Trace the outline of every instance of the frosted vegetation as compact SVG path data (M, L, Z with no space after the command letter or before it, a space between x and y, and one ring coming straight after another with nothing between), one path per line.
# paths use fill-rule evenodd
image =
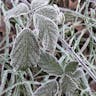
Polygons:
M4 49L5 50L3 54L0 54L0 64L2 64L2 66L0 76L0 82L1 80L0 89L0 96L96 96L95 92L91 90L88 80L90 78L95 81L96 81L96 64L95 66L96 60L96 35L92 30L93 26L94 27L96 28L96 20L95 16L96 14L94 9L91 9L90 17L87 13L88 13L88 5L90 2L90 0L86 0L86 1L81 7L78 1L78 3L76 11L75 11L65 8L58 7L56 4L54 4L52 0L31 0L31 3L29 3L25 0L23 0L27 2L23 2L19 3L19 0L9 0L12 2L13 8L7 10L4 4L1 0L0 3L0 8L2 9L6 26L6 34L4 39L0 44L1 46L4 41L5 43L3 50ZM9 36L12 24L10 23L12 20L15 24L16 32L16 36L13 36L12 42L9 41ZM82 30L77 32L74 31L75 27L79 25L80 24L85 26L86 27ZM89 49L89 53L85 55L85 49L86 51L88 47ZM81 13L84 7L86 10L84 14ZM83 35L87 33L90 35L87 38ZM9 49L10 45L12 47L11 54ZM10 75L10 79L8 81L8 79L9 74ZM82 22L77 19L83 20L83 24ZM73 23L69 26L70 22ZM83 45L80 47L81 43Z

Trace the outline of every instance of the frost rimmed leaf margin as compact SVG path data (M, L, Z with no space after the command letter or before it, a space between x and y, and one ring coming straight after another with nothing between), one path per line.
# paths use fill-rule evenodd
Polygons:
M58 40L59 34L58 27L55 23L54 21L53 21L49 18L39 14L34 14L33 19L34 19L35 29L36 27L39 31L39 38L43 46L44 50L48 50L51 54L53 54L56 48L56 45Z
M57 19L59 14L55 7L50 5L48 5L43 7L42 7L36 10L34 14L36 14L36 13L40 15L42 15L49 18L54 21L57 22Z
M63 74L63 70L55 57L50 54L46 52L41 51L40 58L40 60L38 64L39 64L39 65L42 69L43 70L48 73L54 75L58 76L56 75L62 75Z
M37 40L34 35L30 29L27 28L25 29L17 35L17 36L13 45L13 48L11 54L11 65L17 69L18 69L21 68L19 69L28 68L26 67L31 66L31 63L33 65L37 65L37 64L39 60L39 46Z
M65 75L61 80L62 93L65 93L66 95L67 96L71 96L69 95L74 96L75 93L77 88L78 88L78 87L73 78L72 79L69 75Z
M31 10L35 10L41 7L48 5L48 3L51 1L49 0L32 0L31 5Z
M56 81L54 80L52 80L45 83L45 84L40 87L34 92L34 96L55 96L56 93L58 89L58 85Z
M21 15L23 15L29 12L29 10L28 6L24 3L21 3L11 9L7 11L6 11L5 15L6 19L9 19L13 17L17 17Z

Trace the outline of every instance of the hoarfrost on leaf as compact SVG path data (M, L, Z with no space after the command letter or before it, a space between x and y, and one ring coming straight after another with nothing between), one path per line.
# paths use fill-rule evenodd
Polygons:
M42 15L51 19L52 20L57 21L58 15L58 13L56 9L54 9L56 8L50 5L42 7L35 11L35 15L36 13Z
M78 62L73 61L65 65L65 73L67 74L70 73L68 74L75 72L77 68L78 64Z
M13 49L11 53L11 63L14 68L15 66L15 69L20 69L18 68L23 69L24 69L32 64L33 65L37 65L39 58L39 46L37 41L34 35L30 29L24 29L23 31L18 34L13 45Z
M48 50L49 52L53 54L56 48L56 46L59 34L58 27L50 18L43 16L39 14L34 14L33 19L34 17L34 21L35 29L36 27L39 31L39 38L43 46L44 50Z
M77 88L77 84L75 82L70 76L66 75L65 75L62 80L61 87L62 85L62 92L66 94L66 96L68 94L74 94L75 93ZM69 96L71 95L68 95ZM72 95L73 96L75 95Z
M6 12L5 17L9 19L10 18L14 17L18 17L18 16L26 14L29 10L28 6L24 3L21 3L19 4Z
M57 91L57 82L54 80L50 81L49 81L42 86L37 89L34 94L36 96L55 96L55 95Z
M35 10L46 5L49 5L47 4L51 1L49 0L32 0L31 5L31 9L34 10Z
M41 68L46 72L50 74L57 75L62 75L63 73L63 71L61 67L57 61L57 59L50 54L45 52L41 51L40 58L40 63L38 63Z

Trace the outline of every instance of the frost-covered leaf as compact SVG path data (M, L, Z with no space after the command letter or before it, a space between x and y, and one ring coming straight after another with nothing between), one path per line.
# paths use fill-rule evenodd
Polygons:
M39 59L39 48L38 43L34 35L30 29L24 29L23 31L18 34L13 45L13 49L11 55L11 62L12 66L16 68L16 69L21 68L21 69L26 68L26 67L32 65L30 64L35 65L37 65L37 63Z
M59 34L58 27L52 20L44 16L37 14L35 14L33 18L34 18L34 22L35 28L37 28L39 31L39 38L41 41L44 49L50 51L48 52L54 53L54 51L55 51L58 38Z
M74 73L72 72L76 71L77 65L78 67L78 62L72 61L74 62L71 62L65 65L65 73Z
M28 6L24 3L21 3L19 4L6 12L5 17L7 18L18 17L18 16L26 14L29 10Z
M78 68L74 73L72 77L73 78L74 78L76 82L77 82L79 86L83 88L87 88L89 86L88 82L88 78L86 78L86 74L82 68ZM82 83L82 84L81 85L81 83Z
M61 67L57 61L57 59L50 54L47 53L42 51L40 55L40 61L39 65L45 72L56 75L62 75L63 73L63 71Z
M65 92L66 96L70 96L71 95L66 95L69 93L70 94L71 94L75 93L77 88L77 84L75 82L70 76L66 75L65 75L62 80L61 87L62 85L62 91L64 94Z
M76 17L77 16L73 16L75 15L70 12L65 12L64 14L65 18L65 22L74 22Z
M57 91L57 82L54 80L50 81L49 81L42 86L37 89L34 94L36 96L55 96L55 95Z
M85 75L82 69L81 68L77 68L77 70L73 73L73 77L76 79L81 78L83 78L84 74Z
M31 9L34 10L35 10L43 6L48 5L48 2L49 4L50 0L32 0L31 5Z
M37 13L46 17L50 18L52 20L56 21L58 16L58 13L56 9L54 9L56 8L50 5L49 5L47 6L42 7L35 11L35 13Z

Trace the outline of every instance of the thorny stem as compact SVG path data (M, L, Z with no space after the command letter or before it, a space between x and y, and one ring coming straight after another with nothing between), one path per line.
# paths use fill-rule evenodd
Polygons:
M95 81L96 81L96 76L94 74L87 65L84 61L84 60L79 57L75 52L68 44L66 41L61 38L58 39L62 42L63 46L63 48L66 48L66 50L73 54L73 55L78 62L79 62L86 72L88 72L89 76Z

